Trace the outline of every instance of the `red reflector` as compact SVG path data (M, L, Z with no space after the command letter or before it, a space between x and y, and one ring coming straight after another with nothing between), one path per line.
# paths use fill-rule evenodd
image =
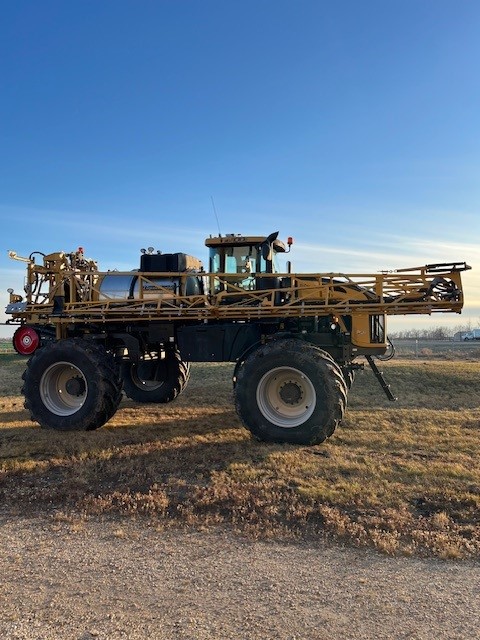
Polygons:
M40 339L38 333L31 327L23 326L17 329L13 337L13 345L15 350L22 355L31 355L38 347L40 343Z

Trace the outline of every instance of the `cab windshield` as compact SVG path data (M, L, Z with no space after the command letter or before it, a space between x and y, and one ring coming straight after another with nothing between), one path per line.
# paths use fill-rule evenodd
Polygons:
M260 273L265 273L267 268L266 262L257 247L252 245L248 246L236 246L220 248L210 248L210 272L215 273L241 274Z

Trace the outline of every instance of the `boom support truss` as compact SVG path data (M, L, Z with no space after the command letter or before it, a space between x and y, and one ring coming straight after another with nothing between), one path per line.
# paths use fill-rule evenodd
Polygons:
M29 262L25 298L11 292L7 313L12 313L12 322L45 322L56 324L92 321L106 323L111 321L160 320L168 321L189 320L248 320L273 317L304 317L366 313L397 315L448 312L460 313L463 303L461 272L470 268L463 262L430 265L375 274L320 273L316 274L261 274L262 288L258 288L260 274L158 273L137 272L135 294L119 298L107 294L100 288L104 278L132 277L132 272L100 272L93 269L67 269L56 264L44 266ZM173 280L178 283L178 291L184 291L187 278L196 277L201 283L200 293L182 295L173 291L169 283Z

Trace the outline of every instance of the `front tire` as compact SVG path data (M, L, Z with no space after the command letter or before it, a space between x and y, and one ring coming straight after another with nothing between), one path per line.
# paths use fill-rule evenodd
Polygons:
M129 398L140 403L166 403L172 401L183 391L187 384L190 376L190 363L182 361L178 351L167 351L164 358L155 357L140 360L138 363L126 362L122 364L122 372L124 391Z
M93 342L81 339L66 339L53 343L49 343L37 350L27 363L27 368L22 377L24 381L22 392L25 398L25 407L30 413L32 420L38 422L42 428L64 431L85 431L97 429L105 424L115 413L121 399L122 384L114 358L101 346Z
M239 369L234 392L236 409L243 423L257 439L268 441L310 445L322 442L333 433L344 414L347 401L347 387L341 370L328 353L313 345L294 338L289 338L270 342L261 346L250 355Z

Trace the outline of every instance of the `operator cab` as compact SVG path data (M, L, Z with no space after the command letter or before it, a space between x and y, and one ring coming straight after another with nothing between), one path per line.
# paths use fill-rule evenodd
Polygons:
M260 274L271 274L279 272L277 254L289 252L292 242L290 237L288 241L288 251L284 242L277 239L278 231L267 236L244 236L237 234L229 234L222 236L209 238L204 242L209 249L209 272L213 274L224 274L228 276L225 283L219 278L215 283L216 292L224 290L226 282L234 284L246 290L278 288L278 278L262 278Z

